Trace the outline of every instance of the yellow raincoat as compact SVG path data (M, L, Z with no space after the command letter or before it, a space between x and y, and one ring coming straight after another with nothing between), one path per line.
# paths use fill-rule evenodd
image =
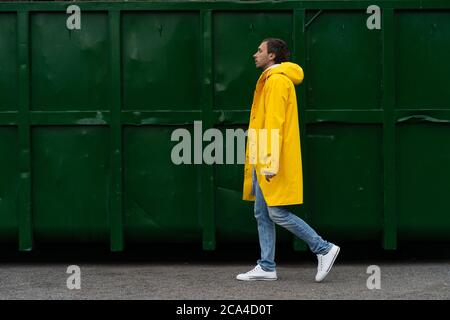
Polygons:
M303 203L303 185L299 127L296 94L294 86L302 82L304 76L302 68L297 64L289 62L284 62L265 70L260 76L256 85L250 117L249 130L249 136L247 140L243 192L243 200L254 201L255 197L252 192L252 171L255 167L258 182L268 206L276 206L298 204ZM260 156L259 142L250 138L250 131L257 132L256 138L260 129L267 129L267 150ZM270 129L278 129L278 157L273 156L276 152L271 151ZM261 173L266 172L276 174L269 183ZM257 160L251 158L254 152L250 152L250 161L249 157L249 145L251 150L255 150L255 144L258 152L256 152Z

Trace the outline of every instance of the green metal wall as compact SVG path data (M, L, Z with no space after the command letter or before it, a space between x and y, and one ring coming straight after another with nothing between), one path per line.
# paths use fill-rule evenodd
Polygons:
M170 159L172 130L183 127L193 132L193 120L203 120L203 128L246 128L254 86L260 72L255 70L252 55L262 39L271 36L286 39L293 53L293 59L305 69L305 81L298 89L305 183L305 205L293 208L326 238L336 242L378 241L386 249L395 249L401 241L429 242L450 240L450 8L450 2L441 0L430 1L300 1L247 3L229 2L140 2L0 3L0 238L0 242L19 246L19 250L30 250L41 243L103 243L116 252L133 243L197 243L207 250L214 250L219 243L255 242L257 238L252 203L241 201L243 165L173 165ZM382 7L382 30L368 30L366 8L373 3ZM66 8L73 3L81 7L81 30L68 30ZM305 245L280 228L278 241L304 251Z

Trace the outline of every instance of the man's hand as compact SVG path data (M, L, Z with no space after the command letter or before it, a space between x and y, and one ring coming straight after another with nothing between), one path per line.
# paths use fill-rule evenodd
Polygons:
M264 175L267 182L270 182L270 178L271 179L276 176L276 174L268 172L264 172L263 170L262 175Z

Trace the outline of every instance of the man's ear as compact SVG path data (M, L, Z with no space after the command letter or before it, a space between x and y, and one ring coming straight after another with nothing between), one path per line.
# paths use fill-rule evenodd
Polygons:
M270 60L274 59L272 60L274 60L276 56L274 53L269 53L268 57L269 57Z

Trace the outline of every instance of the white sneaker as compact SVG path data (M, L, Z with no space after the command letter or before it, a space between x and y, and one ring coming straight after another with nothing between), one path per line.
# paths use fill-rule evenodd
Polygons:
M334 244L328 253L324 255L320 254L317 255L318 260L318 264L317 273L315 277L316 282L321 282L327 275L331 269L335 260L338 255L340 251L340 247L335 245Z
M265 280L277 280L277 276L276 271L271 271L273 272L264 271L258 264L255 268L245 273L237 275L236 279L244 281Z

